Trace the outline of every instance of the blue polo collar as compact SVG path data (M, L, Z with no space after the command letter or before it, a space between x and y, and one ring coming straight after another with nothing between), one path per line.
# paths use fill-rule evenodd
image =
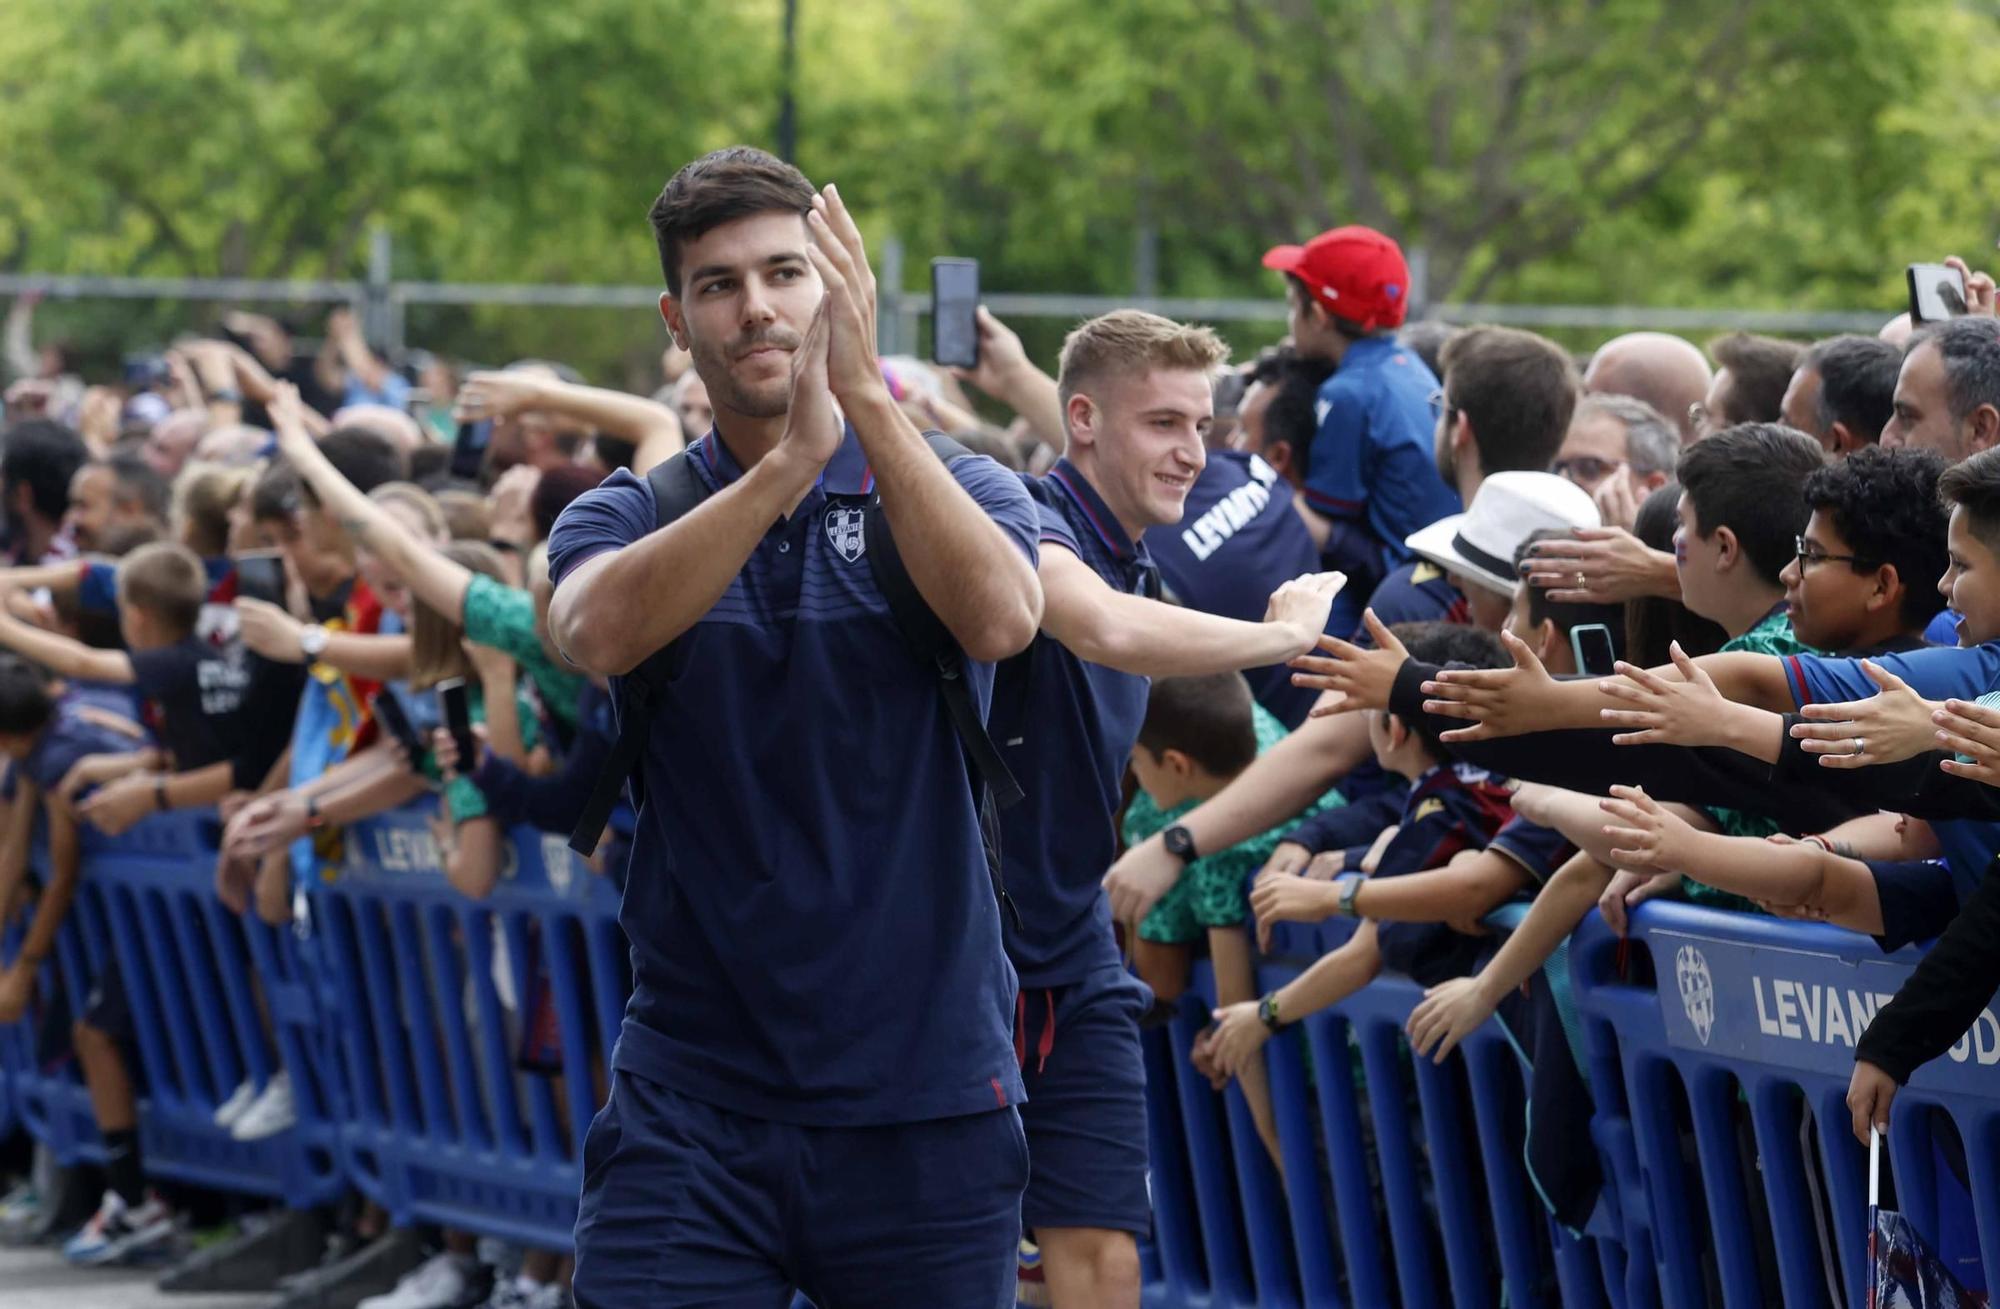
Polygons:
M1047 479L1064 492L1079 508L1101 542L1117 559L1132 559L1138 556L1137 547L1122 527L1108 506L1087 479L1065 457L1058 460L1047 475Z

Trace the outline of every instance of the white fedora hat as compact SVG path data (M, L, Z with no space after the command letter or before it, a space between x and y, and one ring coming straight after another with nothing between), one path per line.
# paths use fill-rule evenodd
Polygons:
M1519 586L1513 562L1517 549L1534 533L1547 529L1567 530L1601 525L1601 517L1590 495L1568 480L1551 474L1513 471L1494 474L1483 481L1468 512L1443 518L1407 537L1406 546L1418 556L1503 595L1513 596Z

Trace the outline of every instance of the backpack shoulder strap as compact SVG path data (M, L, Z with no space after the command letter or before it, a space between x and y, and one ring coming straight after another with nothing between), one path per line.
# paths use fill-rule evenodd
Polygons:
M650 656L620 680L616 701L617 735L570 836L569 847L586 857L593 853L626 781L633 776L646 733L652 701L670 674L670 647ZM656 502L655 531L662 529L692 510L708 496L707 487L693 468L690 447L655 466L645 476Z
M964 675L964 656L948 629L926 602L910 577L878 502L869 503L866 534L871 572L908 647L919 662L934 670L955 729L979 778L990 789L994 802L1003 808L1019 801L1024 793L990 738ZM964 445L940 433L927 432L924 439L947 466L973 454Z

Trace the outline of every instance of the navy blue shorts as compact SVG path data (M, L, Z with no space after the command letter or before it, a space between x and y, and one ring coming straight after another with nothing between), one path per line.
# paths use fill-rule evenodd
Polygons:
M1028 1228L1099 1228L1145 1234L1151 1227L1145 1077L1138 1021L1152 1001L1148 989L1121 968L1112 966L1066 987L1022 989L1017 1037L1028 1101L1021 1108L1032 1169L1022 1207L1022 1221Z
M1027 1144L1015 1108L922 1122L874 1127L810 1127L744 1116L685 1096L619 1069L608 1102L590 1126L583 1152L584 1179L576 1233L575 1304L583 1309L786 1309L796 1288L822 1309L894 1305L1012 1309L1015 1302L1020 1197L1028 1172Z

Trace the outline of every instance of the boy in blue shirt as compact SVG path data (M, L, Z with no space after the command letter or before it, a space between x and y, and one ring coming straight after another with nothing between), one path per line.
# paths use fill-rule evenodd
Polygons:
M1265 254L1263 265L1285 274L1292 341L1301 355L1332 360L1337 370L1320 388L1316 412L1319 429L1311 444L1303 494L1304 510L1325 566L1349 574L1352 612L1390 571L1409 557L1403 543L1410 534L1461 508L1457 497L1439 473L1433 446L1435 376L1416 355L1399 345L1393 334L1406 318L1411 276L1399 246L1385 234L1351 225L1323 233L1301 246L1277 246Z
M1469 972L1483 946L1481 938L1461 934L1445 924L1364 920L1347 942L1327 954L1292 982L1259 1000L1220 1007L1196 1054L1223 1076L1238 1076L1273 1033L1354 993L1387 967L1427 985ZM1482 850L1514 815L1502 780L1470 765L1453 762L1429 723L1371 709L1368 713L1372 747L1382 768L1407 779L1410 788L1392 835L1365 871L1367 879L1387 879L1445 867L1458 853ZM1395 634L1431 662L1469 653L1481 654L1476 666L1494 666L1505 657L1495 637L1475 629L1411 624ZM1284 839L1316 853L1328 847L1325 834L1338 828L1323 815L1295 827ZM1348 902L1363 883L1361 874L1342 874L1342 891Z

